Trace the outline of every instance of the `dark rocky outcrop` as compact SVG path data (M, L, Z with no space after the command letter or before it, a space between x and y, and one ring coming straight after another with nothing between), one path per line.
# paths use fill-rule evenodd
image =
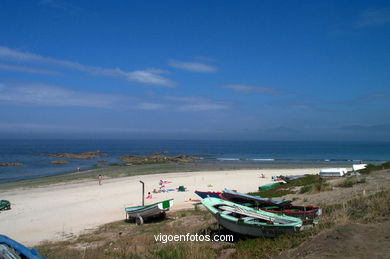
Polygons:
M1 161L0 166L5 167L19 166L23 166L23 163L13 162L2 162Z
M185 163L192 162L196 160L197 160L197 158L192 156L183 155L173 156L165 156L160 154L156 154L158 155L145 156L125 155L121 157L121 161L122 161L126 163L143 164L152 163L164 163L168 162Z
M65 160L55 160L51 161L51 164L69 164L69 161Z
M108 154L100 152L101 151L96 151L94 152L87 152L76 154L68 153L64 153L48 154L47 156L59 158L66 158L83 159L89 159L97 157L104 157L108 156Z

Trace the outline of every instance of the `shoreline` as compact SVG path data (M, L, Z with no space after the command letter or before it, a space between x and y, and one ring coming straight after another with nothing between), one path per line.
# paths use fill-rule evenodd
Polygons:
M258 163L236 162L195 162L191 163L164 163L133 165L126 165L95 167L77 172L73 171L54 175L38 177L27 179L16 180L12 181L0 182L0 190L6 190L22 188L31 188L55 184L81 182L96 179L99 174L105 175L103 177L112 179L117 178L132 176L165 173L185 172L206 171L240 170L263 169L285 169L310 168L351 167L351 164L335 163L274 163L264 162Z
M2 233L28 245L36 245L41 242L47 240L53 241L58 240L65 240L72 237L77 236L85 231L94 229L100 225L125 219L124 207L139 205L142 198L140 180L145 182L145 194L158 187L158 181L162 179L173 182L167 188L176 188L181 185L189 188L187 192L173 192L153 194L153 199L144 201L148 204L171 198L175 199L173 210L178 210L193 207L192 202L185 202L190 199L199 199L194 192L195 190L220 191L225 188L238 190L245 193L258 190L258 186L272 182L271 175L319 174L320 168L316 168L229 170L186 172L177 172L131 176L118 178L104 179L103 185L99 186L96 179L87 181L63 184L53 184L37 188L25 189L15 189L2 191L2 199L11 200L12 210L0 213L0 227ZM259 177L260 172L266 175L265 180Z

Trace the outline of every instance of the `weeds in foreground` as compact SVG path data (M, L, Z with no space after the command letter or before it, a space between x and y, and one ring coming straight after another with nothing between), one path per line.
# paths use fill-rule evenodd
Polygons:
M317 182L301 187L300 192L301 194L306 193L316 193L324 191L332 190L332 188L329 183L328 184L325 180L319 179Z
M233 244L219 243L181 242L162 244L154 241L153 235L161 233L168 234L196 233L209 234L216 229L215 222L207 211L188 210L183 217L179 211L170 215L171 220L148 224L139 227L125 222L117 222L106 225L100 228L94 233L86 234L73 241L67 241L43 244L37 248L40 253L49 258L91 258L95 259L106 258L217 258L224 248L235 248L234 258L270 258L281 252L295 247L324 230L332 227L349 223L367 223L387 220L390 216L390 192L382 191L370 196L359 196L352 200L335 205L324 207L320 222L316 227L299 232L279 237L274 239L258 238L243 240ZM87 241L89 240L101 240L99 241ZM97 239L96 235L102 237Z
M256 192L250 193L248 194L252 195L264 197L280 197L289 194L293 194L295 193L294 188L304 186L309 186L314 185L311 187L305 187L308 188L308 189L314 187L313 189L323 189L321 185L323 185L325 181L320 179L321 178L317 175L306 175L305 177L297 179L289 183L280 185L273 189ZM320 184L320 188L319 186L316 187L315 185Z
M344 180L336 186L346 188L351 187L356 184L365 183L366 183L366 178L359 178L355 177L352 177L348 178Z
M386 169L390 169L390 162L385 162L385 163L378 165L368 164L365 169L360 170L359 172L363 174L369 174L373 172L374 171L382 170Z

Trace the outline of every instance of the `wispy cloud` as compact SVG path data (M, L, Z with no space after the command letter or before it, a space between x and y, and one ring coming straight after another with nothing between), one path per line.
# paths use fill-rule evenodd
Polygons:
M361 13L357 22L357 26L360 27L364 27L380 25L386 24L390 22L390 9L386 8L376 9L371 8L366 10Z
M160 110L166 108L166 105L164 104L159 103L145 102L141 102L136 105L135 108L142 110Z
M224 88L230 89L234 91L247 94L254 93L270 95L276 96L281 95L286 93L287 92L283 90L275 87L267 86L257 86L241 84L228 84L221 87Z
M229 106L225 104L211 103L204 103L202 104L187 104L179 106L179 109L183 111L207 111L224 110L229 108Z
M114 69L108 69L99 67L91 66L84 65L77 62L68 61L39 55L32 53L15 50L4 46L0 46L0 58L9 60L13 60L32 63L39 63L55 65L66 68L83 72L94 75L103 76L108 76L112 77L123 78L129 81L133 81L145 84L168 86L173 86L174 82L171 80L162 76L164 71L156 69L151 69L131 71L124 71L118 68Z
M195 96L164 96L164 99L174 103L178 103L174 105L180 111L212 111L229 109L230 108L230 104L223 102L218 101L203 97Z
M213 66L206 64L198 62L184 62L180 61L170 60L169 63L169 65L175 68L176 68L187 71L192 72L209 73L213 73L217 71L217 68Z
M23 66L18 66L6 64L1 64L0 62L0 70L14 71L30 73L49 74L56 75L61 74L58 72L45 69L38 68L34 68Z
M51 8L68 12L73 13L80 10L79 9L79 8L74 5L69 3L69 2L62 0L41 0L40 3L42 5L47 6Z
M350 102L353 103L365 103L370 102L383 100L385 101L390 100L390 95L389 93L379 92L377 93L369 93L351 100Z
M112 94L102 94L70 90L65 88L53 85L39 84L15 85L10 85L0 84L0 103L16 105L38 106L61 107L70 107L74 106L79 107L108 108L117 108L123 105L128 105L131 98L120 95Z
M231 106L226 103L202 97L194 96L164 96L157 99L153 97L146 98L142 97L135 97L127 95L104 93L96 93L84 91L78 91L55 85L41 84L0 84L0 105L32 106L47 107L84 107L93 108L116 109L122 109L152 111L168 109L172 111L192 111L211 111L227 109Z

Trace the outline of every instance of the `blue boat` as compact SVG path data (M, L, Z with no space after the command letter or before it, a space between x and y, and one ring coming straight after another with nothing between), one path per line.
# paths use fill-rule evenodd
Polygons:
M253 204L253 205L257 203L259 204L274 205L284 205L289 204L292 202L289 200L277 200L269 198L265 198L258 196L254 196L237 192L226 189L225 189L221 195L222 199L241 204L247 204L245 205Z
M209 197L216 198L220 198L220 196L221 192L216 192L206 191L208 192L202 191L195 191L195 193L203 199Z
M38 250L28 248L14 240L4 235L0 235L0 254L1 258L13 258L17 259L21 258L34 259L47 259L41 255L36 251Z

